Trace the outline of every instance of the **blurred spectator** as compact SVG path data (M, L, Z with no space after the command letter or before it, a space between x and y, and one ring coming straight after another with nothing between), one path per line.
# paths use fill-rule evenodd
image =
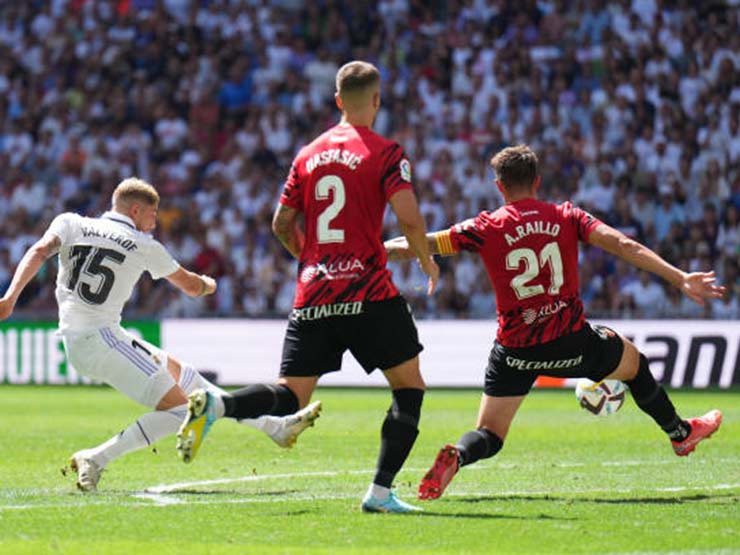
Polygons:
M463 215L497 208L501 201L487 162L498 149L520 141L532 144L541 158L541 197L557 201L574 199L619 229L653 247L679 266L716 270L736 282L740 242L740 32L736 2L661 2L656 0L496 2L341 2L175 1L80 2L76 13L64 1L0 2L0 263L0 283L36 231L62 209L95 215L108 208L105 200L119 179L135 173L156 183L164 199L159 230L181 260L223 277L222 289L210 303L180 299L159 283L149 282L128 305L128 316L283 316L290 309L295 267L270 234L270 219L291 159L308 138L337 122L333 83L337 67L352 58L367 58L378 65L384 77L383 100L375 127L402 144L411 159L421 208L431 228L445 227ZM660 302L660 286L636 277L584 245L581 284L588 311L599 316L733 317L738 293L707 311L678 299L669 287ZM475 256L444 265L444 286L433 300L425 299L418 267L392 265L398 284L420 317L493 317L493 299L481 288L483 267ZM51 278L40 275L24 297L18 313L51 315L54 309ZM383 234L398 235L393 218L388 218Z
M640 271L638 274L638 279L629 283L622 288L623 295L631 297L632 305L633 303L637 310L636 316L646 318L655 318L660 316L664 310L666 301L666 296L662 284L657 283L648 272Z

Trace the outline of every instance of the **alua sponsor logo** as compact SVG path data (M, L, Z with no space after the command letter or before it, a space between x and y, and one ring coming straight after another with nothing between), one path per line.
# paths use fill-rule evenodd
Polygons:
M353 259L325 264L307 265L301 272L300 278L303 283L310 281L320 274L327 279L344 279L358 277L359 273L363 272L365 268L362 262L358 259Z
M522 313L522 318L525 324L531 325L538 321L556 314L569 305L565 301L559 300L547 305L545 305L536 309L525 309Z

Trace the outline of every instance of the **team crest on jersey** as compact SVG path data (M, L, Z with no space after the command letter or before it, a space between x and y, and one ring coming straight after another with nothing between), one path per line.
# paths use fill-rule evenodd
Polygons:
M411 169L411 165L407 158L401 160L399 165L401 178L407 182L411 182L412 174Z
M614 331L608 328L601 326L593 326L593 328L602 340L606 340L616 335Z

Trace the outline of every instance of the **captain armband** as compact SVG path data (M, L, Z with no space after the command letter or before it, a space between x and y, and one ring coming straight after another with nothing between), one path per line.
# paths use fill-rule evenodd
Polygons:
M440 255L449 255L456 254L458 251L454 246L451 239L451 234L449 230L436 232L432 235L435 238L437 250Z

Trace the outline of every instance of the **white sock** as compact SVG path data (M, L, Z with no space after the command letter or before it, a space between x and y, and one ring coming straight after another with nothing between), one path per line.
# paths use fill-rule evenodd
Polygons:
M201 375L191 366L187 365L183 365L181 369L179 382L178 384L188 395L197 389L205 389L213 394L215 402L215 410L217 418L223 418L225 411L225 406L223 401L223 397L229 394L225 391L207 380Z
M187 409L186 405L181 405L167 411L155 411L147 413L142 416L129 427L99 446L88 450L86 454L102 468L106 467L110 462L127 453L144 448L167 436L176 433L185 417Z
M271 435L281 428L284 417L271 415L264 415L254 419L241 419L236 421L240 424L243 424L263 432L268 435Z
M376 498L380 500L385 500L390 493L390 488L389 488L372 483L368 489L368 495Z

